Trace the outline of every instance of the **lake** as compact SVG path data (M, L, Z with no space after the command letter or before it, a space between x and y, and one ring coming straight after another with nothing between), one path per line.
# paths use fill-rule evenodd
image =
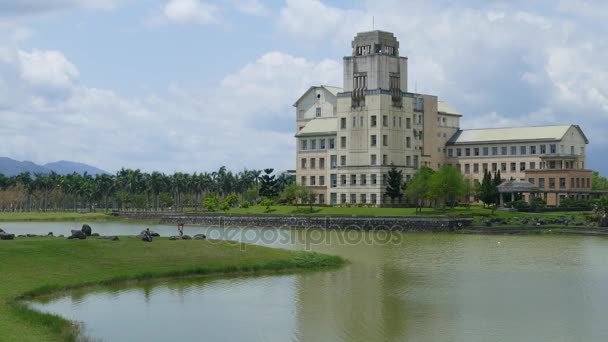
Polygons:
M233 229L186 227L186 234L204 233L213 238L240 239L252 243L297 250L306 249L343 256L351 262L338 270L271 276L186 279L165 281L136 286L116 286L74 291L60 298L49 298L31 303L38 310L59 314L71 320L83 321L86 335L106 341L197 341L201 340L220 341L252 340L263 341L601 341L608 341L608 325L604 322L608 314L608 240L600 237L537 235L522 236L323 231L319 230ZM4 230L18 234L69 233L69 229L80 228L78 223L29 223L1 223ZM139 233L145 225L114 222L91 224L94 231L104 235L125 235ZM149 227L165 236L177 234L177 227L154 225Z

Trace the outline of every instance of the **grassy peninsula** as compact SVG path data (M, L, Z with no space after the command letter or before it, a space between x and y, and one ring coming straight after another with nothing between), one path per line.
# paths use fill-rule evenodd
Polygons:
M304 252L299 252L248 245L243 249L239 243L201 240L173 241L163 238L157 238L151 243L145 243L133 237L120 237L120 241L112 241L91 239L83 240L70 240L58 238L34 238L0 241L0 341L43 341L74 340L77 332L70 323L61 317L34 312L19 300L35 296L80 287L109 284L133 280L139 281L157 278L265 271L270 272L285 270L309 269L338 266L345 262L340 257Z

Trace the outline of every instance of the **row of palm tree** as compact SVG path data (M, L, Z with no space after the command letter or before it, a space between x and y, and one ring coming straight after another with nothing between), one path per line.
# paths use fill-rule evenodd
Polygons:
M263 172L259 170L245 170L234 173L223 166L216 171L189 174L180 172L169 175L156 171L149 173L131 169L122 169L114 175L106 174L91 175L86 173L82 175L77 173L62 175L53 172L49 174L37 173L33 175L27 172L8 177L0 174L0 210L16 210L21 211L42 210L71 210L100 208L111 209L139 209L162 210L170 207L175 210L181 210L187 207L200 208L204 197L208 194L214 194L222 198L231 194L236 194L243 200L248 193L249 200L256 200L258 195ZM277 176L277 186L281 189L294 181L285 171Z

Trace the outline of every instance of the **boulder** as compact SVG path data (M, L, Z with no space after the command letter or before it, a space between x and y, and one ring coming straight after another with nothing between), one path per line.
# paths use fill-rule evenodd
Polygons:
M150 233L151 236L154 237L160 237L160 234L151 230ZM144 230L137 236L142 237L144 236L146 231Z
M87 224L83 224L81 231L87 236L91 236L92 234L92 228Z
M26 234L26 235L28 238L33 237L37 237L37 235L35 234Z
M177 236L171 236L170 235L169 240L178 240L181 238Z
M119 237L117 236L104 236L100 238L103 239L113 241L119 241Z
M196 234L198 235L194 235L193 238L195 240L204 240L206 239L206 235L202 234Z
M62 238L66 237L62 234L58 235L58 237Z
M53 232L50 232L46 235L52 237L54 236Z
M2 233L6 233L5 232L4 230L0 228L0 234Z
M14 234L8 234L3 231L1 232L0 233L0 240L14 240L15 236Z
M86 234L83 231L79 230L71 230L71 234L73 234L67 239L78 239L83 240L87 238Z
M186 240L193 240L191 239L193 238L188 235L183 235L181 238L181 239Z

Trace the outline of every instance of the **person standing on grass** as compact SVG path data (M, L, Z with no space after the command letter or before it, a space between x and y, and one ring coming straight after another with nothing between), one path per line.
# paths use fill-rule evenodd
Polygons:
M184 224L183 223L179 223L178 226L178 232L181 239L183 236L183 228Z

